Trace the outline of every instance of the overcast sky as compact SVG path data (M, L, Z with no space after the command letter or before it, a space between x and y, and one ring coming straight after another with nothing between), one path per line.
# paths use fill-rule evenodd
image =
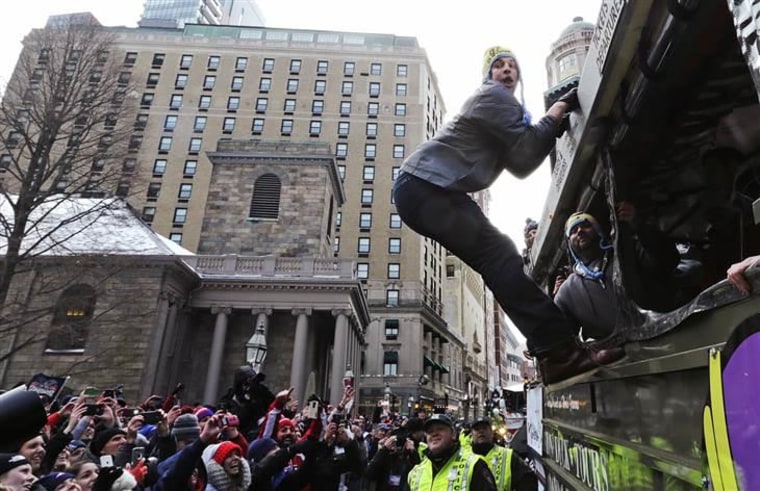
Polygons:
M435 0L258 0L269 27L319 29L385 33L417 37L420 44L425 49L437 75L447 109L447 118L453 117L467 97L481 81L482 54L487 47L498 44L513 49L524 72L526 104L534 117L540 116L543 108L542 93L547 87L545 63L551 44L576 15L595 23L601 0L470 0L448 3ZM22 37L33 28L43 26L49 15L90 10L104 25L135 26L142 12L143 0L4 0L4 14L0 19L0 82L5 83L10 77L20 50ZM526 180L518 180L505 173L492 188L492 221L522 248L522 227L527 216L538 218L542 210L550 179L548 162Z

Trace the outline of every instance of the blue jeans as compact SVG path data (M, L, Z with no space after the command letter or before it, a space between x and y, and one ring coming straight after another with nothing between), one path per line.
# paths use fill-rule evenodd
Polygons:
M436 241L480 274L497 301L527 340L529 350L535 354L541 354L556 346L565 345L572 339L577 329L563 314L549 297L524 273L522 258L512 240L493 226L477 204L466 193L449 191L410 174L401 172L395 183L393 191L395 203L399 214L404 223L416 232Z

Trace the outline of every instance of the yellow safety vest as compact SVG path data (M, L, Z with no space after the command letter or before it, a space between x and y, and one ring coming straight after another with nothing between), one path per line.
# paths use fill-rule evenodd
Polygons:
M498 491L510 491L511 481L511 469L512 449L508 449L498 445L494 445L487 455L483 457L492 473L496 481Z
M424 460L427 456L423 453L427 448L427 444L424 442L420 442L418 445L417 449L420 460L420 461Z
M460 448L458 452L450 458L437 474L433 477L433 466L431 460L427 458L411 470L408 476L408 483L411 491L469 491L475 465L480 458L467 449Z

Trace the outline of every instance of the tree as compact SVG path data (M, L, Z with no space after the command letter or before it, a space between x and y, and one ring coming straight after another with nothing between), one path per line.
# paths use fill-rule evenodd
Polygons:
M15 275L23 271L30 260L59 246L91 225L97 216L112 206L114 200L96 199L128 193L127 181L131 167L129 159L125 160L129 150L136 107L128 71L123 71L122 60L114 43L114 35L89 18L86 22L72 16L68 21L64 18L45 28L32 31L27 37L13 76L5 91L0 108L0 166L6 172L1 192L6 207L0 214L0 311L6 324L16 307L7 303L10 285ZM92 197L88 204L56 225L45 220L56 208L73 197Z

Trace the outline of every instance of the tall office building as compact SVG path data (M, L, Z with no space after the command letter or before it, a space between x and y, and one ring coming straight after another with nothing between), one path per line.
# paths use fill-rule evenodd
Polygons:
M266 26L265 18L261 10L255 0L220 0L222 5L223 13L223 24L231 25L254 26Z
M264 26L263 14L254 0L146 0L144 10L139 23L140 27L155 27L182 28L186 24L235 25L254 26Z
M445 403L446 386L462 380L462 342L443 320L442 295L446 252L438 244L423 238L403 225L392 202L391 189L405 156L442 126L445 110L436 79L425 52L415 38L378 34L187 24L183 29L106 28L115 35L115 49L108 53L121 63L124 97L136 98L139 109L123 165L124 175L119 189L156 231L198 254L285 255L298 257L314 248L293 246L283 252L277 238L267 234L267 223L285 218L252 213L258 204L250 202L251 212L237 223L234 238L220 242L216 236L221 232L207 216L207 205L218 213L218 205L241 197L241 189L253 195L255 182L219 182L211 189L212 165L208 155L216 153L221 141L247 140L328 143L345 191L345 204L334 203L330 249L336 257L354 259L371 315L363 353L353 371L362 375L361 403L369 410L383 397L396 402L395 410ZM282 192L310 182L290 182L282 179ZM300 228L290 230L289 243L296 243ZM235 186L235 198L224 195L226 185ZM263 194L276 190L264 185Z

